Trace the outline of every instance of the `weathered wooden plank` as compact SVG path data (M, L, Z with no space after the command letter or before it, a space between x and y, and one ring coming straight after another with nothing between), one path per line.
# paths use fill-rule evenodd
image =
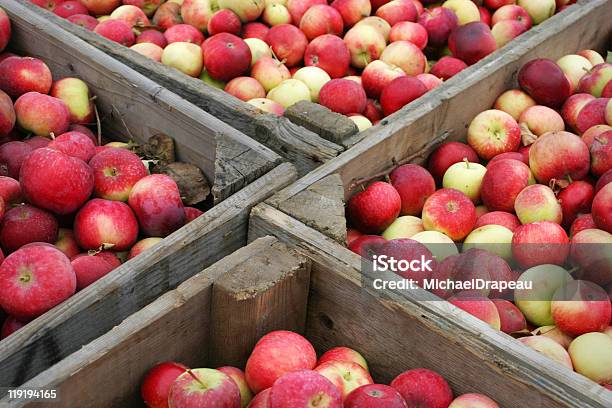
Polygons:
M612 395L602 387L552 361L503 333L493 330L483 322L422 290L373 294L361 285L361 262L359 257L329 238L266 204L260 204L253 209L249 229L249 240L268 235L276 236L279 240L302 249L312 260L311 291L306 335L322 350L341 344L361 350L372 364L373 374L383 381L388 381L404 369L426 367L441 373L458 393L479 392L492 396L503 408L544 407L609 407L612 403ZM378 344L373 338L385 339Z
M305 101L301 101L286 109L284 116L290 119L292 122L304 127L318 134L322 137L335 143L342 144L344 140L349 138L359 132L356 124L346 116L336 113L321 105Z

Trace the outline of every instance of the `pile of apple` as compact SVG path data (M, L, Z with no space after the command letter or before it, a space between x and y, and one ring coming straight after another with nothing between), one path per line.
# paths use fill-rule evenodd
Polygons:
M518 73L519 88L504 92L496 101L493 109L478 114L468 127L467 143L447 142L438 147L429 158L427 168L414 164L395 166L387 175L387 181L375 181L364 188L368 178L357 182L363 189L349 200L347 210L349 224L348 247L365 258L374 254L410 260L423 256L433 260L433 270L405 274L422 285L425 279L449 279L465 281L475 278L498 281L533 282L534 291L469 291L431 290L436 294L484 321L492 327L517 336L533 333L540 335L521 338L524 343L603 385L612 385L612 331L611 322L612 274L612 68L596 51L586 50L557 60L537 59L525 64Z
M190 369L180 363L166 362L156 365L146 374L141 387L141 395L146 405L151 408L185 408L208 407L243 408L406 408L416 407L427 408L499 408L497 404L487 396L473 393L465 394L453 399L453 392L444 378L434 371L422 368L412 369L399 374L389 385L375 384L369 372L366 360L355 350L345 347L336 347L324 353L318 360L315 350L310 342L299 334L288 331L273 331L261 338L255 346L246 364L245 370L228 366L215 369L206 368Z
M97 0L62 1L58 0L31 0L65 18L157 61L195 77L267 112L282 115L286 108L302 100L316 102L335 112L349 116L360 130L364 130L478 61L519 35L571 4L575 0L449 0L442 2L411 0L179 0Z
M110 143L100 147L98 137L85 125L95 122L95 108L87 84L78 78L65 78L54 81L47 65L39 59L0 53L0 320L4 318L4 311L8 315L1 329L0 338L5 337L119 266L126 259L134 257L202 213L197 208L184 207L177 183L167 175L150 173L139 156L127 149L125 143ZM10 22L4 10L0 9L0 52L7 46L11 32Z

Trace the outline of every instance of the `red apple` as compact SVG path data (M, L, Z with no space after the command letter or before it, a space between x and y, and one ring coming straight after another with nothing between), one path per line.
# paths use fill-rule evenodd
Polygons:
M325 84L321 89L319 95L319 103L332 111L346 115L352 113L362 113L365 109L367 101L367 97L365 91L362 86L353 81L345 79L333 79Z
M95 27L94 32L110 40L129 47L135 43L135 36L130 25L122 20L114 19L110 19L101 22Z
M421 49L425 48L428 42L428 32L423 26L417 23L409 21L402 21L393 25L389 34L389 42L404 41L408 41L414 44Z
M587 102L579 112L576 119L576 128L580 133L584 133L593 126L606 124L605 114L607 102L611 99L607 98L597 98L597 99Z
M598 228L599 228L612 234L612 183L608 183L598 191L593 200L592 209L591 213L594 221Z
M164 33L164 37L168 45L175 42L187 42L199 45L203 42L204 38L203 34L193 26L186 24L177 24L167 29Z
M487 163L487 167L488 167L494 163L501 160L509 159L521 161L526 164L528 164L528 157L526 157L521 153L517 151L518 152L507 152L499 154L495 156Z
M16 120L16 116L12 101L8 95L2 91L0 91L0 136L8 136L13 131Z
M263 86L255 79L251 77L237 77L228 82L224 91L241 100L246 102L252 99L261 98L265 98L266 92Z
M390 115L401 109L406 105L425 94L428 90L423 83L414 77L403 76L395 79L384 88L381 94L380 100L383 111L386 116Z
M135 243L130 250L128 254L128 259L131 259L137 256L143 252L151 248L164 239L156 237L150 237L141 240Z
M530 184L532 176L528 166L518 160L507 159L500 160L488 167L482 183L481 197L485 205L489 210L496 211L514 212L514 204L516 197L524 188Z
M331 78L340 78L346 75L349 66L351 57L348 48L342 39L334 35L328 34L316 38L308 45L305 51L304 60L305 66L315 66L320 68L327 72Z
M277 57L289 67L297 66L304 58L306 48L308 45L308 40L302 31L290 24L281 24L271 28L266 37L265 42L269 44Z
M591 332L599 332L604 330L609 324L612 314L612 308L610 300L606 292L600 287L594 283L582 280L574 280L567 283L556 291L553 297L551 305L552 316L557 328L569 336L576 337Z
M429 91L436 88L441 85L442 85L443 81L442 79L436 76L429 73L424 73L416 76L416 78L422 82L426 87Z
M41 208L49 210L59 214L68 214L72 213L82 206L89 197L93 189L94 181L93 173L90 167L81 160L49 148L41 148L32 152L23 163L20 173L20 182L24 196L33 204Z
M377 255L386 256L390 259L392 258L399 261L403 260L409 262L416 260L425 260L418 270L412 269L404 271L400 270L393 271L399 275L406 279L413 279L418 285L422 287L425 279L429 279L436 270L438 265L432 253L424 244L411 239L394 239L382 244L376 249Z
M269 31L269 27L262 23L258 22L251 22L244 25L242 29L242 39L252 38L256 38L264 41L266 36Z
M248 46L242 39L232 34L226 33L220 33L209 38L202 44L204 59L204 63L209 74L214 79L226 82L247 72L250 68L252 55Z
M425 72L427 65L427 58L418 46L408 41L396 41L387 46L382 53L380 59L387 63L401 68L408 76L415 76Z
M320 4L313 6L306 11L299 23L299 26L309 40L313 40L321 35L330 34L339 36L343 34L344 29L344 25L342 17L336 9L326 4Z
M79 0L81 4L83 4L88 9L91 14L100 16L104 15L108 15L115 9L121 5L121 0Z
M561 224L563 214L562 209L553 190L546 185L536 184L525 187L517 196L515 200L515 211L522 224L526 224L541 221L549 221Z
M268 408L270 407L269 402L269 397L271 389L272 388L269 388L262 391L255 395L255 396L248 406L247 408Z
M585 74L580 80L578 86L578 92L590 94L597 98L602 97L603 90L612 78L612 64L608 63L602 63L594 66L592 70Z
M587 229L593 229L597 228L591 214L590 213L586 214L578 215L574 221L571 225L570 230L570 237L574 236L581 231Z
M554 61L547 59L535 59L524 65L520 70L518 76L519 85L531 96L540 104L556 109L561 107L566 100L571 94L569 81L562 70Z
M400 212L401 206L401 197L395 188L388 183L380 182L374 182L363 191L356 194L349 200L348 207L348 217L352 224L360 231L364 233L381 233L396 219Z
M425 9L418 19L418 23L424 27L428 34L429 44L435 47L440 47L446 45L448 39L451 33L459 24L458 18L454 11L448 8L442 7L435 7L431 9Z
M57 239L54 244L57 248L61 250L67 257L71 259L80 253L81 251L75 239L73 231L65 228L59 228L58 233Z
M572 236L570 252L572 263L580 267L580 271L577 275L582 279L604 286L612 280L612 264L609 253L609 247L612 242L612 234L592 226L577 232Z
M292 20L295 25L299 25L303 17L307 11L319 5L327 5L328 2L325 0L288 0L278 3L281 4L285 4L291 15ZM266 2L267 5L269 2Z
M511 115L514 119L518 121L522 113L528 108L536 105L536 102L526 93L519 89L512 89L505 92L498 97L494 105L494 109L501 110Z
M13 141L0 145L0 174L10 177L17 180L19 177L20 170L25 159L29 156L33 149L26 143L19 141Z
M591 206L594 196L594 188L590 183L583 181L576 181L571 183L558 194L558 198L563 212L563 226L567 229L573 224L576 217L582 214L590 213Z
M491 32L490 27L486 24L478 21L465 24L460 26L451 32L448 44L453 56L462 60L468 65L472 65L488 55L495 51L497 47L495 39Z
M401 22L415 22L419 15L416 7L412 1L408 0L393 0L378 8L375 14L388 22L390 26L394 25Z
M10 20L8 16L3 9L0 13L0 52L4 50L9 42L11 35L11 25Z
M425 230L432 230L444 233L455 241L465 238L472 230L476 222L476 216L474 204L465 194L453 189L440 189L429 197L424 204L422 217Z
M480 394L472 393L467 393L469 394L464 394L458 397L450 404L448 408L500 408L498 404L490 398L484 395Z
M59 135L67 131L70 124L70 113L66 104L60 99L36 92L29 92L19 97L14 104L17 122L21 128L36 135L49 137L52 134Z
M398 77L406 75L401 68L380 60L376 60L368 64L365 68L361 77L363 87L368 97L378 99L384 88L393 80Z
M612 130L612 126L605 125L596 125L590 128L585 132L581 136L582 139L587 145L590 148L596 138L610 130Z
M116 148L111 148L97 154L90 160L89 164L93 171L94 177L94 194L98 197L110 200L127 201L131 190L135 183L148 175L147 169L137 155L126 149Z
M341 361L350 362L358 364L362 367L367 371L368 370L368 366L366 361L360 353L350 348L346 347L335 347L325 352L318 360L317 365L318 366L331 361Z
M315 350L308 340L296 333L287 331L273 331L262 337L255 346L246 364L245 372L247 381L250 388L255 394L272 386L279 378L284 377L289 373L305 370L311 370L315 367L317 359Z
M364 258L369 259L379 250L380 246L386 243L386 239L378 235L361 235L350 243L348 246L348 249Z
M435 192L435 181L429 172L421 166L413 164L406 164L395 169L390 175L390 180L392 185L398 192L401 198L401 215L412 215L419 216L427 199Z
M291 74L285 65L275 59L268 57L261 57L253 66L251 70L251 76L259 82L266 91L270 91L286 80L291 78Z
M460 72L467 68L467 64L460 59L448 56L444 56L431 67L430 73L446 81Z
M463 161L466 159L470 162L478 162L478 157L475 151L467 144L459 142L446 142L437 148L430 156L428 162L428 169L438 184L440 186L445 173L448 168L455 163Z
M490 300L480 294L464 291L466 292L460 292L448 299L448 302L474 316L486 323L493 328L499 330L501 329L501 319L496 305Z
M392 387L381 384L367 384L356 389L348 395L344 402L344 408L409 408L401 394Z
M368 371L358 364L353 362L341 361L329 361L317 366L314 370L329 380L340 392L343 400L354 390L361 386L374 383Z
M409 407L437 408L446 407L450 404L453 398L452 391L447 382L436 372L423 368L419 368L406 371L399 375L392 381L390 385L401 394Z
M512 242L512 251L513 257L520 267L526 269L533 266L546 264L563 265L569 254L569 239L566 233L558 224L548 221L544 221L526 224L519 227L514 231Z
M162 49L166 47L168 43L163 33L154 29L149 29L144 31L136 37L136 44L143 43L152 43L162 48Z
M322 375L314 371L306 370L302 370L286 374L274 383L270 392L269 399L269 408L302 407L314 406L324 408L342 408L342 398L337 388L326 378Z
M331 6L337 9L342 16L346 27L350 27L354 25L362 19L369 16L372 8L369 0L336 0L331 3Z
M96 151L95 146L91 139L86 135L79 132L67 132L58 136L47 145L48 148L60 151L69 156L80 159L85 162L87 162L95 155Z
M18 319L27 321L41 315L74 294L76 287L76 277L69 260L62 252L52 246L36 245L20 249L8 256L0 266L0 307L7 312Z
M499 313L501 326L500 330L508 334L521 331L527 329L527 324L524 316L520 310L512 303L507 300L501 299L491 299L497 309L498 313Z
M611 182L612 182L612 170L609 170L601 176L598 180L595 186L595 193L599 192L604 186Z
M240 408L246 408L249 404L253 397L253 393L249 388L246 380L244 372L238 368L229 366L226 366L217 368L217 370L229 376L236 384L240 392L241 400Z
M227 375L217 370L205 368L187 370L187 371L179 375L171 385L168 396L168 407L190 407L206 406L215 407L240 408L240 393L238 387L232 379Z
M469 125L467 138L468 144L476 151L481 158L488 160L501 153L516 151L520 145L521 139L521 130L514 118L505 112L493 109L482 112L475 117Z
M11 205L18 204L22 202L22 197L21 188L18 181L13 178L4 176L0 176L0 197L5 204L6 205Z
M176 24L182 23L184 18L185 23L189 23L190 19L190 14L181 12L181 5L174 2L167 2L162 4L161 4L155 13L152 19L152 23L158 27L164 30ZM193 4L195 0L187 0L182 4ZM206 28L195 24L191 24L200 29Z
M214 13L207 23L208 35L213 36L219 33L228 33L236 35L240 34L242 27L241 19L232 11L228 9L221 9Z
M580 112L585 105L595 99L595 97L589 94L585 93L579 93L571 96L567 99L563 105L561 110L561 114L563 118L567 125L571 127L572 129L577 130L577 119Z
M514 4L510 4L503 6L495 11L492 16L491 23L494 27L498 22L506 20L514 20L519 22L524 25L526 30L528 30L532 27L533 23L532 19L528 12L522 7Z
M113 11L110 15L110 19L115 20L120 20L125 22L132 28L137 28L150 26L151 24L148 18L142 9L133 5L124 4Z
M74 258L71 263L76 275L77 285L77 290L81 290L90 285L113 270L115 266L110 264L107 260L102 257L91 255L85 253Z
M0 64L0 88L13 98L17 98L22 95L29 92L38 92L44 94L48 94L51 88L52 82L52 78L51 73L47 65L40 59L28 57L11 57L3 60Z
M381 31L372 25L368 24L359 24L348 31L344 37L344 41L351 55L351 65L358 69L363 68L373 61L380 58L387 45L385 38Z
M87 250L92 250L97 249L103 246L107 246L114 251L121 251L128 250L135 243L138 236L138 223L130 207L124 203L96 198L89 201L80 209L75 218L74 225L74 229L75 237L80 247Z
M538 137L548 132L565 130L565 124L561 115L554 110L545 106L535 105L524 110L521 114L518 121L522 127L526 127L529 132L523 132L523 142L533 142Z
M5 338L12 334L27 324L18 320L12 316L8 316L2 325L0 332L0 340Z
M53 215L45 211L29 205L25 204L23 205L11 208L6 212L0 228L0 241L2 248L6 251L12 252L29 243L36 242L40 242L55 243L58 236L58 222Z
M589 170L590 158L589 150L586 144L577 136L568 132L562 131L560 132L549 132L539 137L533 144L529 152L529 159L530 167L536 179L540 182L545 184L550 182L551 179L559 180L569 178L572 180L581 180L586 176Z
M484 214L478 218L474 228L476 229L486 225L499 225L508 228L510 231L514 231L517 227L521 225L520 221L516 215L507 212L501 211L493 211Z
M140 394L142 399L149 408L168 408L168 396L170 388L176 379L189 368L179 363L173 362L163 362L150 369L145 376L140 389Z

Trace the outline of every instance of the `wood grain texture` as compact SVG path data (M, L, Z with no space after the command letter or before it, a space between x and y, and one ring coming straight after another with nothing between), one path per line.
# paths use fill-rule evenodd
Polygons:
M360 258L331 239L266 204L260 204L252 210L249 232L249 240L268 235L276 236L279 240L302 249L312 259L311 284L306 335L321 351L340 344L355 348L365 355L378 381L389 381L404 370L420 367L430 368L438 372L448 380L456 393L477 392L489 395L505 408L544 407L609 407L612 403L612 395L602 387L554 362L503 333L494 330L476 318L422 290L408 291L390 291L375 294L365 289L362 284Z
M249 212L252 206L268 197L280 188L295 180L296 174L292 165L284 163L166 238L151 251L147 251L127 262L112 272L2 341L0 352L0 387L18 386L75 351L81 346L103 334L133 313L219 259L245 245Z
M447 138L451 140L461 140L465 138L468 125L478 113L491 108L496 98L504 91L516 86L516 77L521 66L534 58L549 58L555 60L562 56L587 48L604 51L609 44L612 33L612 0L588 0L581 2L528 31L515 41L452 78L443 86L437 88L382 121L380 126L374 127L359 134L361 140L337 158L313 171L274 197L272 204L284 201L326 176L337 173L342 177L347 198L352 193L348 188L352 181L375 174L392 166L394 158L399 160L416 153L420 153L415 162L423 163L436 144Z

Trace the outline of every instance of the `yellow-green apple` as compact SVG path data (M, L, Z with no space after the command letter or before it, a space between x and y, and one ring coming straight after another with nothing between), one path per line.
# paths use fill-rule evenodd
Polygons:
M563 71L568 77L571 81L574 88L577 88L580 80L583 76L593 68L593 66L589 60L582 56L574 54L570 54L559 58L556 62Z
M552 300L551 307L552 317L555 323L556 327L564 333L572 337L576 337L586 333L603 331L608 325L612 316L612 308L610 300L606 291L599 286L591 282L583 280L574 280L568 282L556 290Z
M476 223L475 228L479 228L483 226L490 225L497 225L502 226L513 232L517 227L521 225L520 221L516 215L507 212L501 211L492 211L484 214L479 217Z
M341 15L344 21L345 27L351 27L364 18L370 16L372 8L369 0L334 0L331 4Z
M391 27L387 21L377 16L369 16L360 21L355 25L368 25L374 28L384 36L386 42L389 42Z
M547 337L541 336L528 336L517 339L522 343L531 348L541 353L569 369L573 371L573 365L569 354L559 343Z
M438 184L441 185L445 173L451 165L466 159L470 162L478 162L478 156L474 150L467 144L459 142L446 142L438 147L430 156L428 160L428 170Z
M389 386L381 384L367 384L356 389L348 395L344 401L344 408L372 408L376 407L395 408L407 408L407 404L401 394L393 388Z
M608 326L604 331L604 333L611 337L612 339L612 326Z
M507 300L503 299L491 299L498 311L500 318L500 330L509 334L521 331L527 329L527 324L525 318L522 313L514 304Z
M305 83L296 79L286 79L267 93L267 98L278 103L286 109L291 106L300 101L311 101L311 91Z
M446 44L451 32L459 25L459 20L456 13L449 8L441 7L435 7L430 9L425 9L418 19L418 23L425 28L428 34L428 44L437 47L445 46Z
M499 405L495 401L488 397L482 394L468 393L469 394L464 394L458 397L452 401L448 408L499 408Z
M595 137L590 147L591 159L591 172L593 175L598 177L602 175L612 168L612 130L605 132L599 136Z
M493 52L497 49L496 41L492 34L489 26L479 21L461 25L450 34L448 44L453 56L464 61L467 65L472 65Z
M356 194L349 200L347 213L350 223L360 231L364 233L372 233L377 234L383 232L396 219L400 212L401 206L401 197L395 188L390 184L383 182L374 182L363 191Z
M569 254L569 239L565 231L559 224L548 221L539 221L522 225L515 229L512 242L512 253L515 261L521 268L528 268L537 265L548 264L563 265Z
M400 373L389 385L399 392L409 407L448 407L453 399L452 391L449 385L444 378L437 373L431 370L423 368L417 368Z
M456 245L453 240L443 233L436 231L423 231L411 236L410 239L421 243L427 247L435 258L440 262L451 256L459 253Z
M148 18L142 9L133 5L123 5L115 9L110 15L110 19L121 20L125 22L131 27L138 27L149 26L150 22Z
M91 138L85 134L72 131L74 132L66 132L52 140L46 147L60 151L72 157L75 157L87 162L96 154L96 148Z
M507 113L499 110L492 109L483 112L477 115L469 125L467 138L468 144L476 151L481 158L488 160L499 154L506 152L516 151L521 141L521 133L519 125L513 117Z
M517 5L525 9L531 18L533 23L537 25L541 23L554 15L556 10L556 4L555 0L518 0Z
M300 31L297 27L290 24L281 24L271 28L267 35L265 41L269 44L273 51L275 56L285 63L289 67L293 67L300 64L304 57L306 48L308 44L308 40L302 31Z
M242 27L242 23L239 17L232 11L228 9L217 10L209 19L207 26L207 31L210 36L223 32L238 35L240 34Z
M76 78L63 78L53 83L53 85L50 91L50 95L64 101L70 113L70 119L71 123L83 124L87 124L92 122L94 114L93 105L88 87L86 83L80 79Z
M443 83L442 79L436 76L429 73L424 73L416 76L416 78L422 82L426 87L428 91L434 89L439 86Z
M34 149L27 143L19 141L12 141L0 145L0 173L5 176L18 180L19 178L21 166L24 161ZM9 202L5 200L5 205Z
M567 350L569 346L573 339L573 338L562 332L554 325L547 326L543 326L536 329L532 331L532 335L541 336L547 337L555 341L561 345L561 346Z
M503 111L511 115L515 120L519 121L520 115L527 109L538 104L528 94L519 89L511 89L500 95L495 102L494 109Z
M36 135L49 137L52 133L56 136L66 132L70 124L70 113L68 107L61 99L35 92L29 92L19 97L14 105L17 123L23 129Z
M393 25L389 34L389 42L404 41L408 41L414 44L421 49L424 49L428 42L428 33L424 26L417 23L409 21L402 21Z
M246 380L244 372L238 368L229 366L226 366L217 368L217 370L227 375L235 382L239 389L241 398L240 408L246 408L249 404L253 397L253 393L249 388Z
M426 201L435 191L435 183L433 178L427 170L420 166L413 164L406 164L399 167L392 171L389 177L392 185L398 192L401 198L402 202L401 214L417 216L421 214Z
M114 251L121 251L128 250L136 242L138 235L138 223L134 214L130 207L124 203L117 201L113 201L96 198L89 201L80 209L75 218L74 227L75 238L80 247L87 250L94 250L106 245Z
M163 49L167 45L167 41L163 33L154 29L148 29L141 32L136 38L136 44L143 43L152 43L157 45Z
M608 232L608 233L612 233L612 183L608 183L598 191L593 200L592 209L592 216L594 221L598 228Z
M179 24L183 22L188 23L200 29L205 29L206 25L202 26L198 26L193 19L190 18L189 11L182 15L181 10L181 5L173 2L167 2L160 5L153 16L152 21L153 24L162 29L166 29L176 24ZM182 4L193 4L194 1L197 1L201 4L207 4L208 0L187 0Z
M600 384L612 384L612 338L604 333L586 333L573 340L568 349L575 371L583 375Z
M367 370L357 363L345 361L329 361L317 366L314 370L329 380L340 392L343 400L354 390L361 386L374 383Z
M76 276L68 258L59 250L51 245L40 244L19 249L5 258L0 268L0 306L5 311L19 320L28 321L41 315L74 294L76 287Z
M213 15L215 9L213 0L185 0L180 7L180 16L185 24L188 24L196 28L201 31L206 31L210 19ZM159 9L154 18L158 15L164 6L163 4Z
M82 4L88 9L91 14L99 16L104 15L108 15L122 4L122 0L79 0L81 4Z
M406 76L405 72L399 67L380 60L375 60L368 64L363 71L361 77L362 85L368 97L378 99L384 88L394 79L400 76Z
M134 185L141 179L148 175L146 168L138 156L129 150L118 148L110 148L95 155L89 162L94 174L94 196L109 200L127 201L130 193Z
M165 237L184 225L185 219L185 213L178 187L175 181L168 176L160 174L153 174L140 179L134 184L128 198L128 203L136 215L141 231L148 236L159 237Z
M253 67L255 63L264 57L272 57L272 53L270 48L264 41L257 38L248 38L244 40L248 46L251 52L252 57L251 62L251 66Z
M141 240L135 243L131 248L128 255L128 259L130 259L155 246L155 245L163 240L163 238L155 237L150 237Z
M232 79L245 74L249 69L251 65L252 57L249 46L241 38L229 33L219 33L207 39L202 45L204 64L208 73L212 78L226 82Z
M414 3L409 0L393 0L377 8L375 15L387 21L391 27L392 26L400 22L415 22L418 17L418 12Z
M194 44L199 45L203 42L204 38L203 34L196 28L190 25L186 24L177 24L165 30L164 34L167 44L170 44L176 42L189 42Z
M319 95L319 103L334 112L347 115L353 113L363 113L366 107L367 101L367 97L365 91L361 85L353 81L345 79L333 79L325 84L321 89Z
M311 100L314 102L319 102L319 94L322 87L331 80L330 76L322 69L318 67L311 66L309 67L305 67L300 69L294 73L292 78L301 81L309 87L311 94Z
M558 132L548 132L536 139L529 151L529 159L530 167L536 179L541 183L549 183L551 179L561 180L568 178L572 180L581 180L586 176L589 170L590 160L590 155L588 147L580 137L568 132L562 131Z
M384 113L387 116L392 114L398 111L411 102L425 94L428 90L426 86L421 81L414 77L406 76L400 76L392 81L384 88L380 98L380 103Z
M326 4L320 4L313 6L306 11L299 23L300 31L301 29L309 40L312 40L321 35L327 34L342 35L344 30L344 25L342 17L336 9Z
M560 224L562 219L562 209L553 191L547 186L539 184L526 186L517 196L515 202L515 211L522 224L526 224L541 221L551 221Z
M558 265L544 264L527 269L519 278L517 282L522 282L526 287L531 281L532 289L515 289L514 294L515 303L528 321L537 326L541 326L554 325L551 307L553 297L557 289L573 279L568 271Z
M518 81L521 88L531 96L534 100L540 104L556 109L560 108L562 105L571 94L571 84L565 74L555 62L549 59L535 59L524 65L520 70L518 76Z
M130 25L123 20L109 19L99 23L95 28L94 32L110 40L125 46L129 47L135 43L135 35Z
M610 98L597 98L596 99L588 102L584 106L578 113L576 120L576 128L579 133L583 133L592 127L597 125L606 124L606 120L605 116L606 112L606 106Z
M380 57L381 60L393 66L400 67L408 76L415 76L425 72L427 64L427 59L419 47L408 41L398 41L390 44L385 48Z
M225 92L245 102L257 98L264 98L266 94L265 90L261 84L255 79L251 77L237 77L228 82L225 88Z
M329 361L341 361L350 362L358 364L362 367L367 371L368 367L367 363L363 356L358 352L350 348L346 347L340 346L331 349L322 354L317 363L317 367Z
M480 194L482 185L482 181L487 170L485 167L478 163L472 163L466 160L466 161L455 163L448 168L444 175L442 184L444 188L452 188L461 191L471 199L476 205L480 200Z
M239 0L217 0L217 4L220 9L228 9L234 12L240 19L243 23L257 20L260 17L264 10L265 6L264 0L253 0L246 2Z
M387 240L406 238L410 238L414 235L420 232L424 231L422 220L420 218L412 216L400 216L388 227L385 230L382 234L383 238Z
M455 12L458 18L459 25L464 25L473 22L480 22L480 13L476 4L469 0L447 0L441 5L444 7L450 9Z
M11 25L10 20L8 16L4 10L0 10L0 52L4 51L10 39L11 35Z
M589 213L587 214L578 215L572 224L570 228L570 237L573 237L581 231L587 229L597 229L597 228L591 214Z
M75 258L70 261L75 273L77 284L77 290L79 291L90 285L110 272L115 269L115 265L108 262L105 258L88 253L84 253L73 257Z
M0 136L5 136L10 134L13 129L16 122L16 117L14 108L13 103L10 97L4 92L0 90Z
M562 117L568 126L573 130L577 130L577 121L578 115L584 106L588 103L595 99L595 97L587 93L578 93L569 97L565 102L562 107L561 112Z
M316 366L317 358L315 350L309 341L297 333L286 331L273 331L262 337L257 343L247 361L245 371L246 379L250 389L256 394L272 386L277 380L289 373L302 370L312 370Z
M372 61L380 58L386 46L386 42L382 34L375 28L366 24L353 27L348 31L344 37L344 41L351 55L351 64L356 68L364 68Z
M162 48L155 44L151 43L143 42L145 43L137 43L129 48L133 50L144 56L157 62L161 62L161 60L163 53L163 48Z
M580 51L576 53L579 55L585 58L591 62L592 66L593 66L605 63L605 61L601 54L600 54L596 51L589 49L588 49Z
M282 82L291 78L288 68L282 63L277 60L270 57L264 56L259 59L253 66L251 70L251 76L257 80L264 88L268 92L282 83Z
M168 395L172 384L176 378L185 372L189 368L179 363L173 362L163 362L151 368L146 374L141 384L140 393L142 399L148 407L167 407L168 401Z
M445 234L455 241L461 240L467 236L474 227L476 220L475 207L471 200L464 194L458 190L445 188L434 192L425 202L422 215L424 228L427 230L434 230Z
M46 64L42 61L38 59L29 57L19 57L15 56L4 59L0 64L0 89L13 98L17 98L22 95L28 92L38 92L44 94L48 94L51 88L52 82L51 72Z
M366 117L362 115L358 114L351 114L350 116L349 114L349 119L354 122L360 132L364 131L368 129L373 126L372 122Z
M284 5L280 4L271 4L266 6L263 12L262 17L262 21L272 27L277 25L284 24L289 24L292 22L290 14L288 10Z
M527 31L524 24L518 21L514 20L502 20L495 24L491 29L491 33L495 40L497 49L502 47L518 36Z
M241 400L239 389L235 382L227 375L217 370L204 368L189 370L178 376L171 386L168 397L168 406L175 407L222 406L226 407L239 408Z
M512 231L503 226L491 224L493 225L485 225L475 229L464 239L463 252L472 248L478 248L486 250L499 256L508 262L510 262L512 258L511 244L513 235Z
M8 209L4 215L2 224L0 228L0 243L5 251L12 252L29 243L36 242L44 242L53 244L57 240L58 234L58 222L54 216L48 212L27 204L25 204Z
M579 276L583 279L604 286L612 280L612 255L609 250L609 247L612 243L612 234L602 230L592 227L575 232L572 238L570 252L572 263L580 267Z
M347 46L342 39L337 36L329 34L325 34L312 40L305 50L304 61L305 66L316 66L327 72L331 78L341 78L347 73L351 60L351 54Z
M264 41L266 36L269 31L269 27L263 23L257 22L251 22L244 25L242 29L242 38L246 39L249 38L256 38Z
M281 117L284 113L284 107L278 103L272 100L265 98L258 98L247 101L250 105L254 106L263 111L269 113L274 114Z
M160 61L165 65L172 67L192 77L197 77L201 74L203 66L202 52L201 47L193 43L181 42L177 42L168 45L164 50Z
M288 9L291 15L294 25L299 26L300 23L305 13L311 8L317 5L327 5L328 2L325 0L288 0L284 2Z
M342 398L341 394L334 384L322 375L315 371L309 370L302 370L287 374L274 383L271 389L269 397L269 408L280 408L292 406L315 406L323 408L342 408Z

